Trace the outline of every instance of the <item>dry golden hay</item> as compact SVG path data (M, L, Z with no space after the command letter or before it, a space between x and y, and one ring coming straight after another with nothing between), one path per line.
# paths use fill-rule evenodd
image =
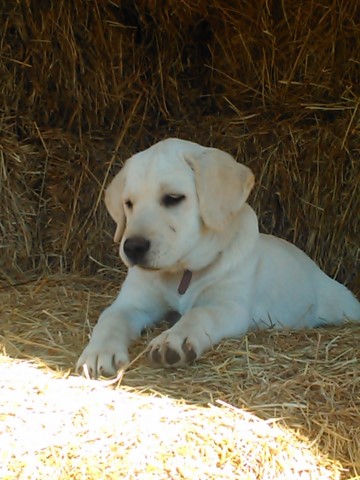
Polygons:
M2 79L0 90L0 175L1 209L0 214L1 256L0 273L3 277L20 278L22 273L45 269L54 272L97 271L98 263L110 265L114 262L111 246L111 224L101 201L103 189L109 177L129 155L165 137L176 136L225 149L252 167L257 176L257 186L250 200L259 213L262 229L290 239L310 254L331 276L335 275L359 295L360 163L359 107L360 89L360 5L358 0L340 0L330 4L311 0L279 2L264 0L257 2L169 0L165 2L144 0L126 1L49 0L40 4L37 0L25 0L17 2L3 2L1 13L0 70Z
M226 406L198 407L158 395L142 394L126 388L110 390L103 386L72 377L67 379L55 378L28 364L11 361L5 357L0 357L0 369L5 390L1 398L3 432L1 436L0 473L2 479L116 479L120 478L135 479L230 479L318 479L339 479L340 468L306 442L301 440L275 422L266 422L245 411Z
M118 259L112 244L112 223L102 204L103 188L126 157L165 137L176 136L227 150L254 170L258 181L250 200L258 213L262 230L292 240L309 254L328 272L360 294L359 244L360 226L360 24L359 0L338 0L332 3L304 0L246 2L224 1L73 0L22 0L3 3L0 10L0 199L0 333L5 352L0 361L1 391L0 475L4 478L237 478L244 479L353 478L360 473L360 405L358 327L349 325L339 328L291 333L263 332L220 344L189 369L155 371L147 365L144 350L148 338L157 332L147 332L132 352L136 360L119 385L108 387L71 376L70 372L101 309L114 298ZM32 359L31 365L14 358ZM79 277L84 271L97 277Z
M130 351L134 361L120 382L107 386L106 382L87 381L73 375L73 367L101 310L112 300L119 285L108 281L67 275L47 277L15 287L0 289L1 344L4 353L0 360L2 387L0 402L2 433L0 440L2 478L12 479L55 478L164 478L315 479L351 479L360 474L360 352L354 347L360 340L359 326L355 325L298 332L267 332L252 333L242 339L224 341L192 366L181 369L154 369L148 364L145 350L148 342L164 325L146 333Z

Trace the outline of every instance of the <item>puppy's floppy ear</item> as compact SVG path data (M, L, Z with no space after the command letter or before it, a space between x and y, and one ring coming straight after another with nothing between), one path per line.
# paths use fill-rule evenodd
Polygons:
M242 164L237 163L234 158L225 152L214 148L204 148L203 152L196 154L191 153L185 155L185 159L195 173L195 180L199 201L200 213L204 223L208 227L215 230L221 230L230 219L241 209L254 185L254 176L252 172L249 168Z
M114 241L119 242L121 238L125 228L125 214L123 206L122 201L121 195L124 188L125 182L125 169L123 168L112 180L108 186L105 191L105 203L108 210L111 216L117 225L116 230L114 236Z

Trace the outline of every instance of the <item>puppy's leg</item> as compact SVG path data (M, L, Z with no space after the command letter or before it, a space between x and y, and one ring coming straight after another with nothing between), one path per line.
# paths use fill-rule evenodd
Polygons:
M102 312L94 329L89 343L82 353L77 363L77 371L86 373L86 370L92 378L96 378L102 375L109 376L115 374L121 367L125 367L129 362L128 351L128 347L132 340L137 338L140 333L142 323L145 327L147 323L147 318L134 317L133 312L122 309L121 294L116 301L108 308Z
M150 282L137 272L131 269L118 296L112 305L102 312L94 329L89 343L81 355L77 363L77 372L88 372L91 377L96 378L102 375L109 376L115 374L120 368L124 367L129 363L128 348L131 342L137 338L143 329L158 320L165 311L165 304L162 311L162 300L159 295L154 282Z
M150 358L153 363L165 366L177 366L189 363L200 357L204 352L224 338L234 337L238 337L244 334L248 331L250 323L250 318L248 313L240 306L234 303L230 303L215 306L203 307L196 307L188 312L171 328L161 334L150 342L150 350L149 354Z

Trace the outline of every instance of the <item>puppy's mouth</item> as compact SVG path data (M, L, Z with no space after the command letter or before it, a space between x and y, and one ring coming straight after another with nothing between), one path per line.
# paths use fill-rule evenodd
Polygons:
M136 266L143 270L148 271L158 272L162 270L164 270L163 269L159 267L155 267L150 265L138 263L136 264L132 264L133 266L137 265Z
M177 274L182 273L178 286L178 292L181 296L188 290L192 277L192 273L182 262L178 261L168 266L158 266L151 264L149 264L147 260L151 243L147 238L140 236L134 236L125 240L122 252L124 255L123 259L129 267L134 266L146 271L155 272L163 271L172 274Z
M180 267L172 266L170 267L164 266L148 263L145 259L141 261L133 261L126 257L126 254L124 263L129 267L133 267L135 266L141 269L142 270L152 272L168 272L176 270L178 271Z
M158 242L154 241L148 237L139 235L133 235L126 238L122 244L120 250L120 255L125 264L129 267L137 266L137 267L147 271L158 271L167 272L171 274L177 274L191 269L186 259L188 255L188 252L178 257L173 250L173 245L168 245L165 249L164 246L160 249Z
M178 272L182 270L183 272L178 287L178 291L179 295L184 295L188 289L190 285L192 278L192 270L182 268L179 266L175 269L173 265L171 269L165 268L161 268L150 265L143 263L138 262L136 263L131 263L131 266L136 266L141 269L145 271L154 272L158 272L162 271L172 273Z

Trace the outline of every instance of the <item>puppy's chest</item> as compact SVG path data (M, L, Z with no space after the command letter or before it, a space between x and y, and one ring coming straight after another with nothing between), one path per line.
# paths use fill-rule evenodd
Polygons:
M174 276L174 278L165 278L161 283L162 294L165 302L169 308L178 312L182 315L188 311L194 306L204 290L205 290L209 283L206 278L202 278L194 274L184 293L179 293L179 288L182 281L182 276Z

